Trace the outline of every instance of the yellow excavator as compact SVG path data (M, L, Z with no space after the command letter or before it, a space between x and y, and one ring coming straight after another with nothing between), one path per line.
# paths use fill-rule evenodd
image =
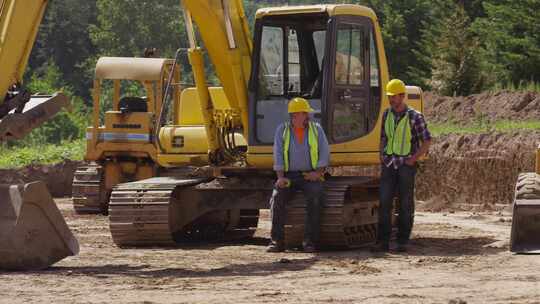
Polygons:
M540 144L536 151L536 163L535 172L521 173L518 178L515 190L515 197L513 205L513 210L511 234L510 251L517 253L540 253Z
M68 256L78 254L79 244L71 232L43 182L35 182L22 185L0 185L0 270L24 270L45 268ZM2 0L0 6L0 65L2 72L0 76L0 142L19 139L52 117L63 108L68 108L69 102L66 96L60 93L50 96L33 96L21 86L23 76L34 41L48 1L30 1Z
M321 5L276 7L260 9L256 14L253 41L241 0L182 0L190 47L187 51L196 87L183 89L177 97L166 93L156 127L157 163L164 169L150 179L116 185L111 194L109 206L110 228L113 240L119 246L168 246L187 241L213 239L237 232L251 232L256 228L260 209L267 209L274 177L272 170L272 148L274 132L278 124L288 119L287 104L292 97L301 96L308 99L315 111L312 119L320 123L327 134L331 147L331 166L358 166L379 164L381 116L388 103L384 90L389 76L381 32L376 15L367 7L355 5ZM376 236L378 179L366 176L331 176L325 181L326 202L322 212L321 229L321 245L351 248L374 243ZM305 211L304 201L299 193L287 208L286 245L293 248L301 244ZM407 87L407 102L419 111L423 110L421 88ZM205 51L220 82L221 87L208 87L206 78ZM165 91L170 91L179 84L169 81ZM198 44L197 37L203 38L204 50Z

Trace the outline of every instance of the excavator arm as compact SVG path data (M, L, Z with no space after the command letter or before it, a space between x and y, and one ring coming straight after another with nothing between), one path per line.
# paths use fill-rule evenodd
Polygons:
M69 229L56 205L43 182L35 182L24 185L0 185L0 270L30 270L46 268L67 256L77 254L79 249L78 242ZM2 0L0 6L0 143L10 139L19 139L53 116L64 107L69 106L68 99L60 92L52 96L33 96L21 87L22 79L28 60L47 2L43 0Z
M195 81L205 125L210 155L217 154L224 149L218 137L226 136L222 132L233 132L237 129L241 130L246 139L248 130L248 105L247 88L251 66L252 43L247 21L241 0L182 0L184 11L187 31L190 43L190 48L188 52L190 62L192 66ZM216 110L212 103L206 80L203 56L202 50L197 43L193 22L197 25L198 31L215 69L216 73L222 84L228 103L227 110Z
M20 139L33 129L49 119L63 108L69 105L68 99L62 94L58 93L52 96L41 96L34 98L21 85L25 69L47 4L47 0L2 0L0 6L0 66L1 70L0 77L0 143L9 139Z

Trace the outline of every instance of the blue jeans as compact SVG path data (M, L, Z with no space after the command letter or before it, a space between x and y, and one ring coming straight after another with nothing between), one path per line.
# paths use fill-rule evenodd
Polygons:
M394 198L397 194L399 201L398 231L397 238L398 243L404 245L408 243L413 226L414 212L414 189L416 170L416 166L411 166L404 164L397 169L392 166L388 167L382 165L381 175L380 196L380 205L378 215L378 241L382 243L388 243L392 232L391 216L393 211L393 204Z
M305 221L304 242L309 244L318 245L320 232L320 214L324 192L323 183L319 181L315 182L305 180L301 172L288 172L284 175L292 181L290 187L281 188L275 187L270 202L271 214L272 220L271 237L274 242L284 241L284 228L286 217L286 206L291 197L296 191L301 190L306 198L306 209L307 213Z

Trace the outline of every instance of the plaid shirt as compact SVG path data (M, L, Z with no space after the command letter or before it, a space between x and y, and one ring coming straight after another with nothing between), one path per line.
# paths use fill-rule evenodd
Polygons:
M397 169L404 164L406 159L410 158L410 155L414 155L419 150L421 141L423 142L431 140L431 135L427 127L423 114L411 108L407 107L406 110L400 113L396 113L392 108L386 110L383 115L381 135L381 155L383 159L383 162L386 167L392 166ZM396 127L402 118L403 118L405 113L408 113L410 121L412 137L411 140L411 152L409 156L386 155L385 150L388 141L385 130L385 123L389 110L393 112L396 118Z

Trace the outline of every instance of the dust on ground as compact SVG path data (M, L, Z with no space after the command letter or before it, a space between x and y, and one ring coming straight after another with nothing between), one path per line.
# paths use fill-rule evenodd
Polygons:
M265 252L269 231L268 212L264 211L255 238L242 241L184 246L177 248L119 249L112 242L108 227L108 219L103 216L78 216L73 213L70 199L62 199L57 202L81 245L80 256L67 258L45 271L0 273L0 303L256 303L537 303L540 296L540 259L533 255L514 255L508 252L510 225L510 214L504 212L476 213L467 212L445 213L418 213L416 217L411 250L408 254L374 254L365 249L307 254L296 252L271 254Z

